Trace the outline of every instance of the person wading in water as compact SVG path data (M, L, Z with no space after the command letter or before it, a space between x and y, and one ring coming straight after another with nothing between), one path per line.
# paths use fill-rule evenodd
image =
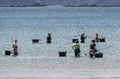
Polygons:
M47 39L47 43L51 43L52 38L50 33L48 33L48 35L46 39Z
M98 50L96 49L96 45L95 40L92 40L91 44L90 42L90 47L89 56L92 57L96 54Z
M13 41L16 42L12 45L13 47L14 56L17 56L18 54L18 50L17 52L18 47L17 44L17 40Z
M75 57L80 57L80 44L79 46L77 39L72 47L72 49L73 49L75 53Z
M81 43L85 43L85 39L87 38L87 35L86 37L84 33L80 36L81 42Z
M99 38L98 33L96 33L95 40L97 42L99 42Z

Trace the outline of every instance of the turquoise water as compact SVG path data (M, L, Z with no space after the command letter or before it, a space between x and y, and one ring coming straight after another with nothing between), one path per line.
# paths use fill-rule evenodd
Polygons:
M42 69L46 71L51 70L59 71L60 70L64 70L68 73L67 74L71 71L78 71L82 70L82 72L88 71L89 72L93 70L98 71L102 70L102 73L105 73L104 69L108 70L106 71L111 71L111 69L115 70L115 71L120 69L119 67L120 63L119 64L120 57L119 59L120 53L120 41L120 26L120 12L119 7L87 7L66 7L54 6L51 6L47 7L23 7L25 8L17 7L19 8L13 7L14 8L8 7L1 7L0 10L0 43L1 41L0 48L0 60L2 60L0 66L0 71L9 72L9 71L13 73L16 69L16 71L24 71L24 67L26 72L33 71L37 71L37 70L41 72ZM99 33L100 38L101 37L105 37L107 42L103 43L97 43L97 49L104 53L104 57L101 59L96 59L95 61L91 61L91 59L83 55L87 52L89 51L89 44L91 40L92 40L96 33ZM74 38L78 38L80 37L75 35L83 34L81 33L85 33L88 37L85 44L81 44L81 52L82 58L75 59L74 56L74 52L71 47L72 47L72 39ZM11 56L6 57L5 55L4 57L4 51L5 47L8 50L12 51L12 41L15 39L19 40L18 41L18 46L19 56L15 57ZM46 38L48 33L52 33L52 44L46 44ZM61 51L67 51L67 57L65 58L59 58L58 56L58 52ZM37 38L41 41L37 44L33 44L32 41L33 38ZM76 68L77 63L80 63L81 60L83 65L79 64ZM7 66L13 66L13 67L9 69ZM92 64L93 62L93 67L88 65ZM15 69L14 71L12 68L15 68ZM71 70L68 72L66 71ZM90 63L85 63L88 62ZM36 67L37 64L37 69ZM86 69L83 68L85 67ZM55 73L50 73L53 74Z

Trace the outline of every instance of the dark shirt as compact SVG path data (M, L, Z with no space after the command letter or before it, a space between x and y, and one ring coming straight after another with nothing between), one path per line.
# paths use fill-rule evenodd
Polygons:
M81 41L81 43L85 43L85 39L86 39L84 35L81 35L81 39L80 37Z
M95 43L91 43L93 44L90 44L90 49L95 49L96 44Z
M52 40L51 36L48 36L47 39L47 43L51 43L51 38Z

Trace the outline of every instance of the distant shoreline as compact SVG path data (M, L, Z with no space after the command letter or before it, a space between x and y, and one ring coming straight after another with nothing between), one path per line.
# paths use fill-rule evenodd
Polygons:
M65 7L120 7L120 5L100 5L92 4L90 5L60 5L58 6ZM10 5L8 6L0 6L1 7L43 7L50 6L52 5ZM57 5L53 5L52 6L56 6Z
M91 5L66 5L63 7L120 7L120 5L98 5L95 4Z

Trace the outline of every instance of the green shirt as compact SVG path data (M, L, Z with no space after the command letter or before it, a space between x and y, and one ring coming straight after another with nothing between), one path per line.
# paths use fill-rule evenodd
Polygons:
M77 43L76 42L73 46L74 49L79 49L80 47L81 46Z

